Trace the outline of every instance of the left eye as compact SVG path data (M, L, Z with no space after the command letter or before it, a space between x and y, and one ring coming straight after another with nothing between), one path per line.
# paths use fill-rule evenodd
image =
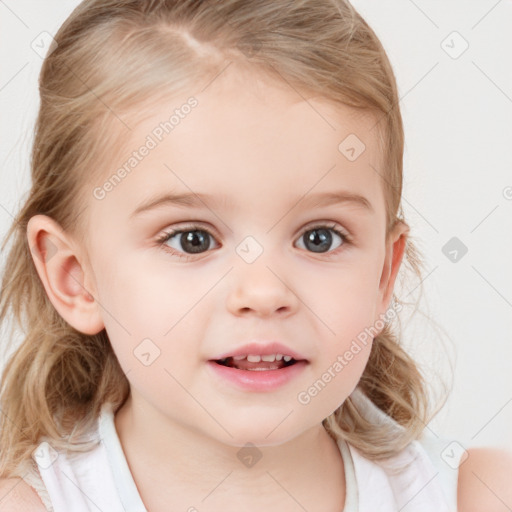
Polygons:
M215 239L208 231L200 229L185 229L183 230L178 230L166 233L158 240L159 243L168 245L172 248L178 251L190 254L195 254L203 252L210 249L211 245L210 241ZM170 240L174 243L167 244Z

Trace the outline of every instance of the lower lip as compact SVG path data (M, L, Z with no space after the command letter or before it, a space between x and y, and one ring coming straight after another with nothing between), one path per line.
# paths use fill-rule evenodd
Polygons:
M241 370L221 365L213 361L208 361L208 364L216 374L241 388L251 391L272 391L284 385L300 374L308 363L305 361L300 361L290 366L276 370Z

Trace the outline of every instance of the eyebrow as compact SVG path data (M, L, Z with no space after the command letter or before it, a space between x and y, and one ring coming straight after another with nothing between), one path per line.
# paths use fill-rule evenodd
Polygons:
M147 211L166 206L176 206L205 208L209 208L207 204L218 207L221 203L225 205L229 203L225 195L217 196L201 193L165 193L150 198L138 206L129 216L133 217ZM296 201L295 206L300 204L302 208L310 207L327 206L335 204L351 204L360 208L367 213L374 213L374 209L369 200L364 196L354 193L342 190L338 191L311 194L307 194Z

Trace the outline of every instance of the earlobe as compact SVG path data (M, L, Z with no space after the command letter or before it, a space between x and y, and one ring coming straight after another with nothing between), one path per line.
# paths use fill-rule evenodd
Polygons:
M381 304L381 313L385 312L389 306L393 292L394 286L405 252L407 237L410 230L409 226L402 221L398 221L390 235L386 245L386 252L384 264L379 287L382 299Z
M86 275L80 263L80 256L77 252L77 246L71 238L62 229L59 224L49 217L44 215L34 215L27 224L27 238L33 261L44 288L49 299L62 318L78 331L91 335L100 332L104 327L98 304L94 299L95 291L88 289Z

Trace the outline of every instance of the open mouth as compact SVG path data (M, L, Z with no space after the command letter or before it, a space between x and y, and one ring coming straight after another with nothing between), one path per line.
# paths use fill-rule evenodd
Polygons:
M296 364L298 361L289 356L285 356L280 359L274 358L274 360L263 360L265 359L272 359L272 357L268 358L261 358L249 358L250 360L244 356L242 357L228 357L223 359L215 360L214 362L220 365L240 370L257 371L279 370Z

